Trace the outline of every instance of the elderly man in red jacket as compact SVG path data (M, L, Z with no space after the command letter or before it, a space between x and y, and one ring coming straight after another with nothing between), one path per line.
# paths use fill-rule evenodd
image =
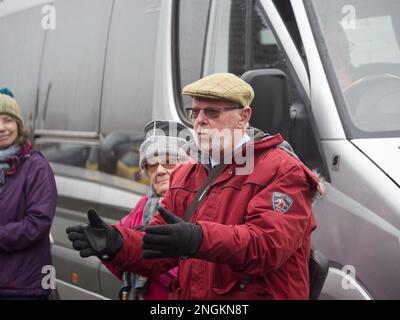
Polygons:
M171 288L171 299L308 299L309 293L308 261L310 253L310 234L317 226L311 209L313 196L320 191L317 177L292 153L282 147L284 141L280 135L270 136L247 126L252 112L250 107L254 94L252 87L231 73L218 73L201 79L185 87L182 94L193 97L192 107L189 111L196 135L196 143L200 151L199 161L181 166L171 176L170 185L163 202L163 207L144 231L136 231L117 226L107 226L93 210L88 212L89 226L68 227L69 238L83 257L94 255L111 262L122 269L148 276L156 275L179 265L179 274Z

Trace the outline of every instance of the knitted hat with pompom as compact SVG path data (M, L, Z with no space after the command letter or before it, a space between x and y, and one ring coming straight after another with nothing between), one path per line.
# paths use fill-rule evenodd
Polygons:
M0 114L7 114L14 117L19 122L23 125L23 119L22 114L18 105L11 90L7 88L0 88Z

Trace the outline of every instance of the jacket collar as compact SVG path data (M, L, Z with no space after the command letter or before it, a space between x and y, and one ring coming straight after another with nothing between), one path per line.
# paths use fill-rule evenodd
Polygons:
M256 128L249 126L246 131L246 133L250 139L247 143L243 144L241 148L236 149L232 155L234 160L235 153L242 153L242 155L246 155L246 150L250 147L254 148L254 153L258 152L278 146L282 145L284 149L290 152L295 156L295 155L291 147L287 142L283 140L282 136L279 134L272 136ZM203 165L209 173L212 169L209 158L206 154L202 153L195 143L195 141L188 146L191 154L197 154L197 162Z

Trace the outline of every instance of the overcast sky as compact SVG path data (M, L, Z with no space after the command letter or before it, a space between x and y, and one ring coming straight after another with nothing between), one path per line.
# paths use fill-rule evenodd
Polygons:
M37 5L48 2L53 2L55 1L45 0L0 0L0 16L5 15L11 12L20 10L29 7Z

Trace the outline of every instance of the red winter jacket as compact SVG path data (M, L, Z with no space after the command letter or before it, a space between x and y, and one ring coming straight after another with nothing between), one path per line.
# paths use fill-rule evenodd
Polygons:
M168 300L169 293L168 289L171 282L177 275L177 268L174 268L166 272L157 276L148 279L147 288L141 295L144 300ZM124 217L120 221L120 225L128 228L132 229L137 226L142 225L143 219L143 214L145 206L150 196L146 195L140 199L130 213ZM107 262L103 262L106 267L118 278L121 279L122 277L122 271L113 265Z
M164 272L174 266L179 265L179 274L172 286L171 299L308 299L309 289L308 261L310 250L310 234L317 227L311 208L313 192L319 191L318 181L314 174L298 160L277 146L284 141L280 135L266 137L254 144L254 171L248 175L235 175L236 164L229 164L214 183L205 199L190 220L200 225L204 234L203 240L197 256L189 259L171 258L146 260L141 257L141 246L143 233L115 226L124 237L124 245L112 263L124 269L150 276ZM186 164L175 170L171 176L170 189L165 196L163 205L178 216L182 217L209 173L206 166L199 164ZM150 224L166 223L157 213Z

